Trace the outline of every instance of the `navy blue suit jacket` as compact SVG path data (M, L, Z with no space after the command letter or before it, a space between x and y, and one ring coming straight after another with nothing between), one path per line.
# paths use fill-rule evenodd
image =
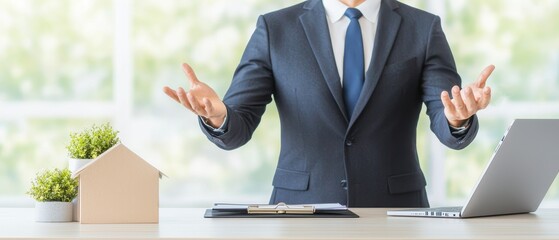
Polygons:
M210 140L223 149L234 149L248 142L259 123L267 105L274 99L279 113L281 125L281 151L273 182L274 189L269 203L317 203L338 202L353 207L420 207L429 206L425 190L426 182L418 161L416 146L416 129L422 104L426 105L431 129L442 143L453 149L465 148L474 138L478 128L477 117L473 117L469 130L459 137L453 136L444 114L440 95L443 90L449 91L452 86L461 84L449 46L441 27L439 17L392 0L382 0L372 60L367 72L364 87L352 116L347 116L342 95L342 88L334 57L324 8L320 0L310 0L300 4L261 16L235 73L230 87L224 98L228 113L227 133L218 136L202 128Z

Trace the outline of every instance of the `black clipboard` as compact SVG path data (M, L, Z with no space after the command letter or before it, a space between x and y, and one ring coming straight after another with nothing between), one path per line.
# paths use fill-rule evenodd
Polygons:
M284 203L279 203L275 205L258 204L248 205L228 205L229 207L214 207L205 211L204 218L359 218L359 216L342 205L332 208L317 207L317 205L288 205ZM214 205L219 206L219 203Z

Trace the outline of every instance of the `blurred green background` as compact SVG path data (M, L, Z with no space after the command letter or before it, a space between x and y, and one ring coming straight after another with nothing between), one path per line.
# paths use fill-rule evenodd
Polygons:
M223 151L211 144L200 132L196 118L161 92L163 85L188 87L180 66L182 62L190 62L200 79L212 86L222 96L229 85L231 77L254 27L258 15L295 4L300 1L246 0L167 1L145 0L62 0L50 1L28 0L0 0L0 206L32 206L33 202L25 193L35 173L47 168L68 166L66 148L70 132L108 121L118 129L123 143L169 176L161 181L160 202L161 207L185 206L206 207L215 202L233 201L244 202L267 202L271 189L271 182L280 147L279 123L275 105L270 105L251 142L235 151ZM418 145L422 166L428 178L428 191L432 205L462 203L472 189L503 133L514 118L559 118L559 0L526 1L522 0L408 0L403 2L439 15L457 63L458 70L465 84L472 82L486 65L495 64L497 68L487 83L493 88L493 99L490 107L479 114L481 126L476 140L465 150L456 151L445 149L429 131L428 120L423 113L418 128ZM559 186L554 183L543 204L559 206Z

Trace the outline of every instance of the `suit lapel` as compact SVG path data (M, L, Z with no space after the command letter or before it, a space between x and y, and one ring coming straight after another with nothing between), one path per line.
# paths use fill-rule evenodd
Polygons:
M394 11L398 7L396 3L391 0L383 0L380 7L376 34L371 63L366 74L363 89L355 108L353 115L348 126L352 126L356 119L361 113L369 100L379 80L397 35L402 17Z
M305 7L308 11L300 16L299 18L305 32L308 41L311 47L327 85L337 104L341 113L348 119L346 115L345 106L342 93L341 81L337 69L335 59L332 48L330 35L327 22L325 11L323 6L319 0L308 1Z

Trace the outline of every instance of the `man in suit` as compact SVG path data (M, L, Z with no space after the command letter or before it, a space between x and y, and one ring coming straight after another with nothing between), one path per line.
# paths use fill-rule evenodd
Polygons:
M273 190L270 203L315 203L338 202L353 207L425 207L429 205L425 190L426 183L418 161L416 146L416 128L422 104L426 105L432 130L443 144L454 149L465 148L474 138L478 129L477 111L488 106L492 91L484 84L495 67L488 66L473 84L463 88L448 44L441 28L439 17L392 0L309 0L303 3L261 16L235 73L230 87L222 101L209 86L198 80L190 65L182 64L191 86L189 91L164 87L164 92L200 117L201 129L214 144L223 149L235 149L249 141L265 110L266 105L274 98L281 120L281 149L277 168L272 182Z

